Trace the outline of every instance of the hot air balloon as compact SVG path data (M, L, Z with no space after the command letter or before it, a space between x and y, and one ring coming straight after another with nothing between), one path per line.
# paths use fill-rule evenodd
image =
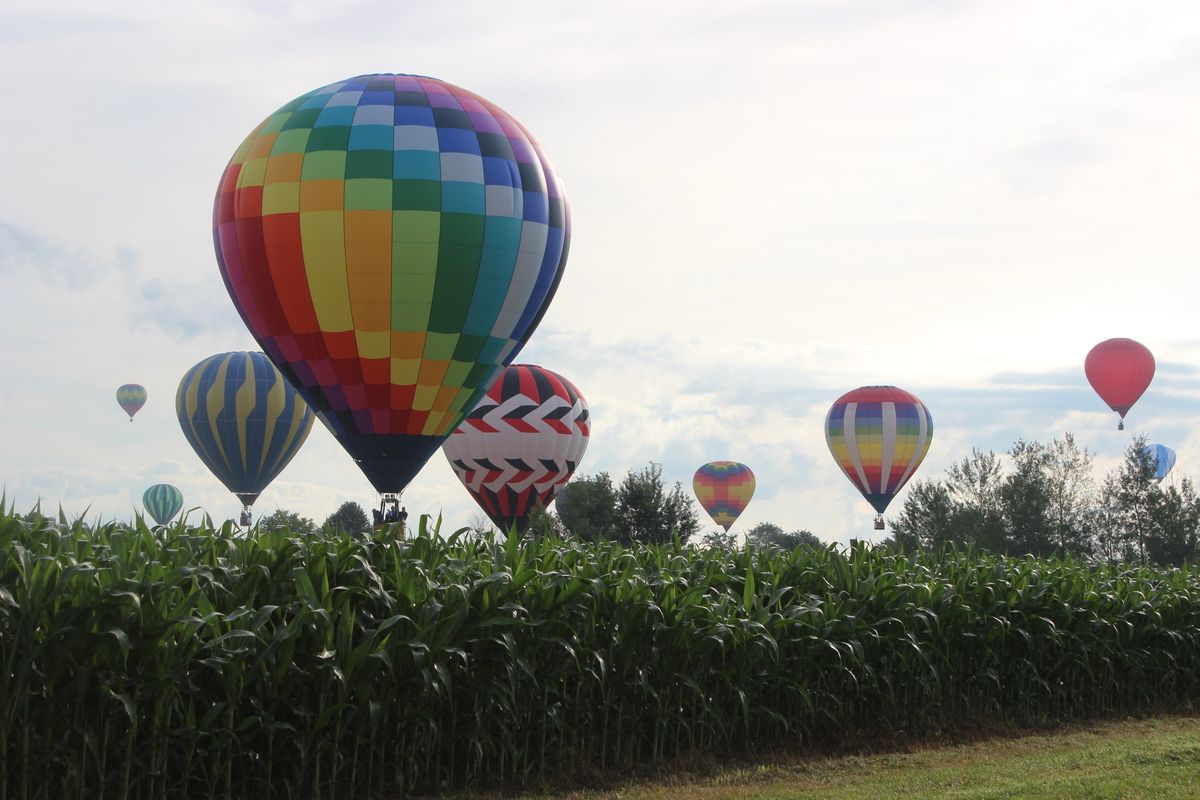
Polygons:
M1161 444L1149 444L1142 449L1155 468L1154 480L1159 481L1163 480L1169 474L1176 462L1176 454L1174 450Z
M539 323L561 279L569 245L570 217L561 182L537 142L513 117L480 96L431 77L375 73L339 81L296 98L265 119L236 150L220 181L214 208L214 238L221 273L234 304L257 341L382 494L393 496L405 487L520 350Z
M748 466L734 461L723 460L708 463L700 467L694 474L693 483L694 492L701 505L714 521L727 532L749 503L756 486L755 476Z
M1094 391L1120 416L1118 430L1124 430L1124 417L1148 387L1156 371L1154 357L1144 345L1127 338L1113 338L1100 343L1091 349L1085 360L1085 374Z
M255 352L231 352L211 356L192 367L181 380L176 397L176 411L183 433L197 454L214 475L243 502L242 524L250 524L250 508L260 494L291 460L309 435L314 417L302 398L263 354Z
M864 386L846 393L835 401L826 417L825 429L827 444L835 460L852 483L876 510L875 529L884 529L883 514L890 502L919 466L929 449L933 431L932 418L927 408L912 394L894 386Z
M116 398L119 405L129 416L129 420L133 422L133 417L144 405L147 399L147 392L144 386L137 384L125 384L117 388Z
M155 484L147 489L143 495L143 505L146 511L155 521L159 525L165 525L182 509L183 501L182 494L179 489L169 484Z
M507 367L482 399L441 446L457 476L487 515L503 532L513 527L522 532L537 501L548 506L573 475L587 447L591 426L590 413L585 399L570 381L554 372L535 365L517 364Z

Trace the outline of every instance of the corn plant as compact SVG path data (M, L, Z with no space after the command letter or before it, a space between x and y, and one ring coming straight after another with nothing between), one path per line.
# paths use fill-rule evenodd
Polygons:
M953 551L907 554L866 549L698 550L679 544L644 546L440 534L440 522L422 516L415 535L402 542L385 530L366 537L276 530L242 536L231 526L88 524L63 518L25 521L0 497L0 798L386 798L447 788L532 783L578 765L610 770L690 752L733 752L764 742L802 747L880 731L911 731L975 720L1062 720L1200 702L1200 581L1194 572L1001 557Z

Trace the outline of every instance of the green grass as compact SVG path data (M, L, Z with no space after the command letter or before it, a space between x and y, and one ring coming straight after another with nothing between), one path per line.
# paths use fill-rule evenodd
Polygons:
M580 791L526 796L562 800L874 800L897 797L984 800L1035 800L1144 798L1175 800L1200 797L1200 717L1164 717L1089 725L1000 739L987 739L955 746L933 747L906 752L813 759L777 754L739 767L712 767L701 777L685 770L657 780L623 785L604 791ZM471 795L481 800L499 795Z

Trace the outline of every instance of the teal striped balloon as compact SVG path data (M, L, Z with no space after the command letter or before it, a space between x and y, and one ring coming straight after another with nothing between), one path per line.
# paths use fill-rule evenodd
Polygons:
M259 495L291 460L308 436L315 417L305 402L262 352L230 352L209 357L191 368L181 380L176 397L176 411L183 433L197 454L215 476L247 506L252 505Z
M143 495L143 505L146 511L155 521L159 525L166 525L182 509L183 499L181 491L173 485L167 484L155 484L147 489Z

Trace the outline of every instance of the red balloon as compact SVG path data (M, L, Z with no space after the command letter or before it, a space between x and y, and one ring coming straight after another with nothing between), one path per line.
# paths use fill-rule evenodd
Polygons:
M1113 338L1100 343L1091 349L1085 360L1085 372L1089 382L1097 393L1121 418L1117 429L1122 430L1124 417L1150 384L1155 371L1154 355L1143 345L1129 338Z

